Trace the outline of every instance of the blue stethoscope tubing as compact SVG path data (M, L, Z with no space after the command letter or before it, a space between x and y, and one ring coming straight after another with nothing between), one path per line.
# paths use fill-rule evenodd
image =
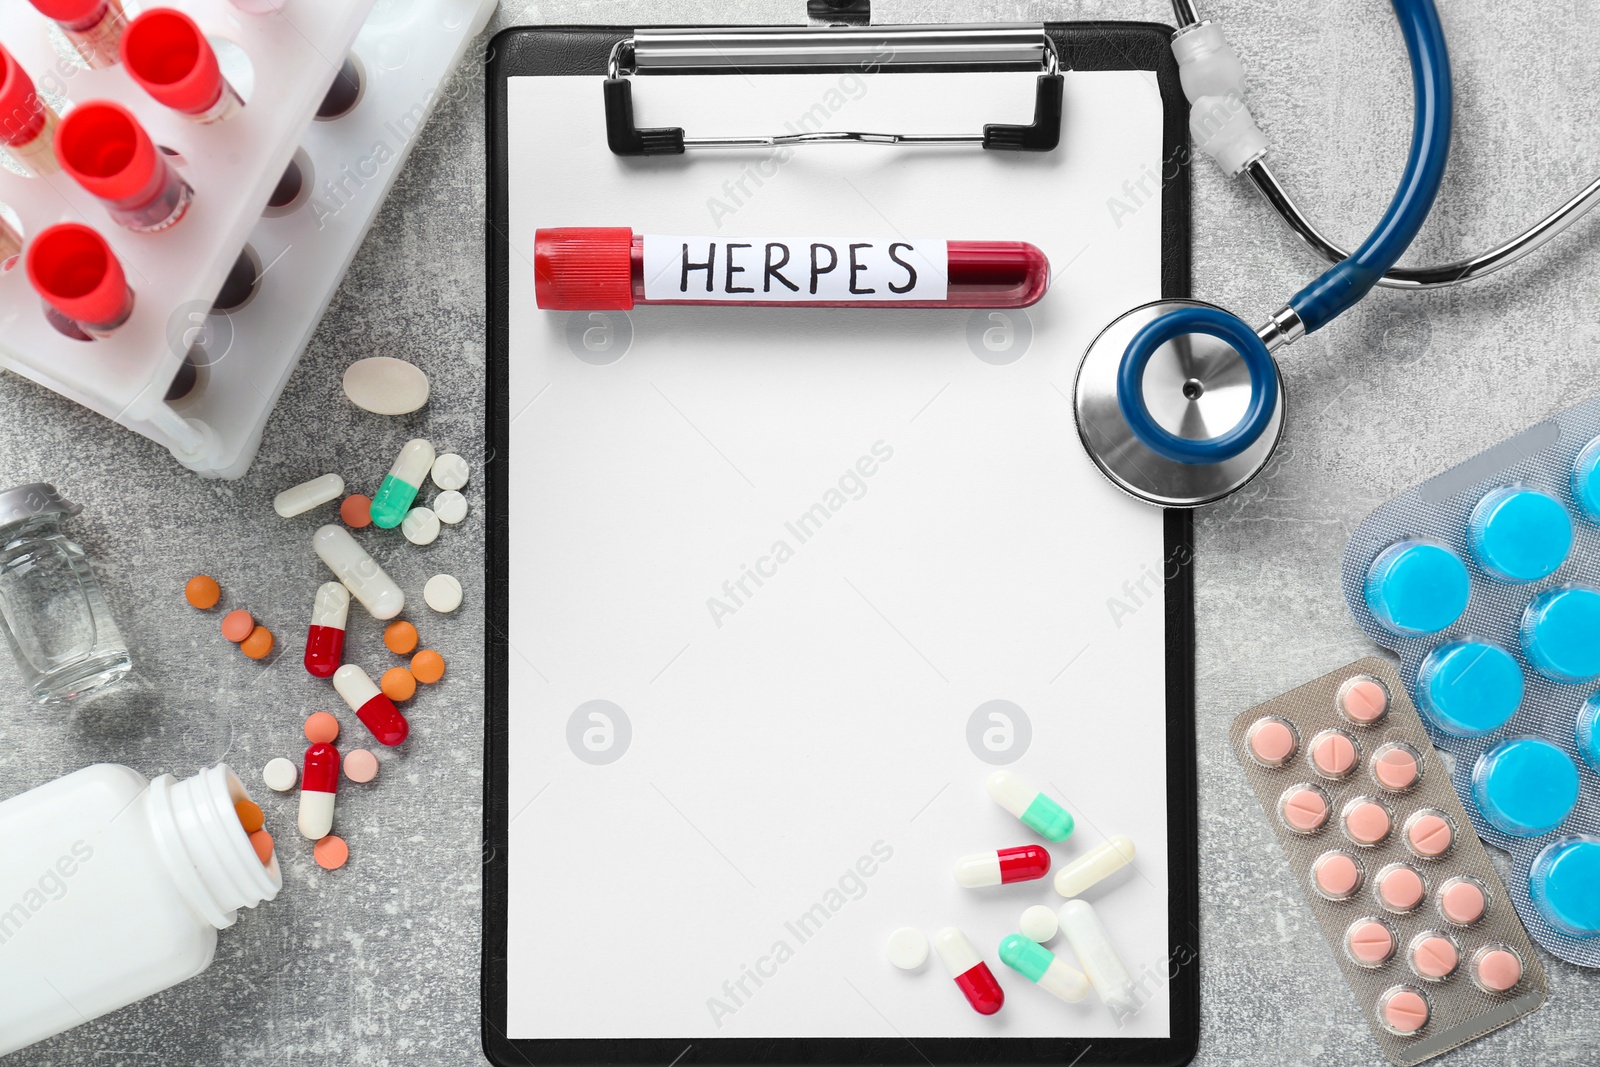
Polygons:
M1184 307L1162 315L1145 325L1129 342L1118 371L1117 398L1120 412L1134 436L1150 450L1172 461L1188 464L1219 464L1244 452L1265 433L1274 415L1280 391L1276 364L1259 334L1235 314L1211 307ZM1415 113L1410 151L1399 187L1376 228L1355 252L1294 295L1288 304L1310 334L1358 303L1406 251L1428 216L1442 182L1450 144L1453 95L1448 53L1434 0L1391 0L1411 60ZM1153 419L1143 396L1143 376L1158 347L1180 336L1196 333L1218 338L1237 350L1251 377L1251 396L1242 420L1221 435L1203 440L1172 434Z

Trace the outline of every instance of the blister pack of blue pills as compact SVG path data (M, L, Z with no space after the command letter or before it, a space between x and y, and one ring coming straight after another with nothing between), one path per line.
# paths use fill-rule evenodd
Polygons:
M1533 939L1564 961L1600 968L1600 397L1567 410L1404 492L1378 508L1354 532L1343 555L1342 584L1348 605L1363 632L1401 657L1400 674L1438 749L1447 755L1454 786L1482 840L1509 853L1514 871L1506 888Z

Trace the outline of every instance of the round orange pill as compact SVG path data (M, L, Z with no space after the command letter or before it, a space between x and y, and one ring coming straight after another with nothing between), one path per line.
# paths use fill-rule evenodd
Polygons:
M249 834L249 840L260 862L265 866L271 862L274 852L274 840L270 833L261 828Z
M380 681L380 687L383 693L395 702L403 702L410 699L416 692L417 679L404 667L395 667L386 671Z
M191 578L185 585L185 598L192 607L201 610L210 609L218 603L221 593L219 584L210 576L198 575Z
M354 494L345 498L340 505L340 516L343 522L350 527L359 529L369 526L372 520L370 514L371 500L368 496L360 494Z
M235 803L235 811L242 827L248 833L253 833L262 829L264 825L264 814L261 808L253 802L248 800L242 800Z
M416 647L419 640L418 633L413 624L404 620L395 620L386 626L383 639L385 646L392 652L398 655L410 654Z
M304 725L304 733L307 739L313 743L333 743L337 738L340 731L340 725L335 716L326 712L316 712L307 718Z
M315 862L320 866L330 871L340 868L348 861L349 851L347 843L341 838L335 835L329 835L317 841L313 848Z
M427 684L437 683L445 672L446 665L444 658L436 651L427 649L415 654L410 663L410 671L417 681Z
M224 637L235 644L240 643L250 636L255 627L255 622L252 616L247 610L237 609L224 616L221 625L221 630Z
M274 646L274 637L270 630L258 624L240 644L241 651L248 657L254 660L261 660L271 653Z

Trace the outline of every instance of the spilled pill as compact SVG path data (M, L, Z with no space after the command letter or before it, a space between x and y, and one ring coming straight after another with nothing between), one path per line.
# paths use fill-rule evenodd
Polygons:
M297 826L300 833L309 840L317 841L328 835L333 822L340 765L339 753L330 743L318 742L308 747L304 756Z
M430 383L425 373L413 364L393 357L376 356L357 360L345 370L342 381L343 389L350 402L362 409L376 414L394 416L416 411L426 404L430 391Z
M414 507L407 512L401 524L402 535L414 545L423 546L433 543L438 537L441 530L440 518L428 507Z
M255 628L255 621L249 612L243 609L237 609L228 613L221 622L221 632L226 639L236 644L240 643L250 636Z
M887 953L890 963L900 969L910 971L921 967L927 960L929 953L929 943L927 937L919 930L909 927L901 927L892 932L887 943Z
M334 674L333 683L336 691L380 743L391 747L401 744L409 734L409 723L393 702L358 664L345 664Z
M465 459L458 454L446 453L437 457L432 467L431 476L434 483L440 490L453 491L459 490L467 484L470 476L470 469Z
M339 836L329 835L317 841L313 847L313 856L316 863L326 870L335 870L345 865L349 857L349 849L347 843Z
M417 653L411 660L410 670L416 681L425 684L434 684L443 677L446 667L443 657L436 651L429 649Z
M221 593L219 584L211 577L204 575L197 575L187 582L185 588L185 598L192 607L201 610L208 610L218 603Z
M282 491L274 499L274 510L281 518L292 518L339 497L344 492L345 484L343 477L336 473L330 473Z
M1116 835L1060 870L1054 880L1055 890L1064 897L1076 897L1130 863L1135 853L1133 841L1126 836Z
M394 620L384 629L383 640L385 647L397 655L405 655L414 651L418 643L418 633L414 625L404 620Z
M245 639L239 643L240 650L249 658L255 660L262 660L271 653L275 643L273 633L264 626L256 625Z
M415 695L417 684L415 677L405 667L395 667L385 671L380 680L380 689L389 699L398 703L407 701Z
M970 1006L979 1014L992 1015L1000 1010L1004 1002L1004 993L990 970L962 931L953 927L940 930L934 938L934 947Z
M259 861L265 866L271 863L274 853L275 844L272 835L263 829L258 829L248 834L249 841Z
M390 529L400 525L412 506L420 488L430 472L435 458L434 448L428 440L419 438L410 440L404 445L373 498L371 513L373 523L381 529Z
M298 780L298 770L288 758L276 757L268 762L263 769L262 775L263 781L269 788L277 792L286 792L292 789Z
M405 594L343 527L330 524L317 529L311 542L317 555L375 619L386 620L396 617L404 609Z
M305 720L303 731L307 740L313 743L333 743L338 737L340 730L338 720L332 714L325 712L315 712Z
M345 755L343 767L345 775L351 781L364 784L374 780L379 770L379 762L373 753L365 749L355 749Z
M460 607L463 597L462 587L458 579L448 574L438 574L429 579L424 588L424 601L430 609L442 614L452 613Z
M264 825L264 814L261 808L250 800L242 800L235 803L234 808L241 826L248 834L262 829Z
M1019 921L1019 930L1025 936L1036 942L1043 944L1052 940L1059 931L1059 924L1055 910L1045 905L1034 905L1024 910Z
M1011 934L1002 940L998 950L1001 961L1036 985L1062 1000L1071 1003L1082 1000L1090 991L1090 981L1084 973L1064 962L1043 946L1020 934Z
M361 529L371 525L371 498L363 494L353 494L345 499L340 506L340 517L342 521L352 528Z
M1049 872L1051 861L1048 852L1038 845L1027 845L968 855L957 860L954 867L954 876L958 885L965 888L978 888L1041 879Z
M439 493L432 502L431 507L440 522L451 525L458 524L466 518L468 511L467 499L460 493L452 490Z
M1074 821L1071 815L1055 801L1044 793L1035 789L1012 771L1002 770L993 773L987 780L986 787L991 798L1030 829L1053 842L1065 841L1073 831Z

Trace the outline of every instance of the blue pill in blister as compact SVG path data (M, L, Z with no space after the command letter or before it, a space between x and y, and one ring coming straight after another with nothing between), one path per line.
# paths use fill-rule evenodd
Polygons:
M1525 610L1521 626L1521 639L1529 661L1544 675L1560 682L1577 683L1600 677L1600 591L1579 587L1567 587L1547 591L1534 598Z
M1406 540L1386 548L1370 565L1365 586L1365 597L1370 611L1380 624L1390 631L1404 635L1424 635L1444 630L1455 622L1466 608L1470 593L1470 579L1465 565L1456 553L1444 546L1418 540Z
M1469 528L1469 541L1473 555L1486 572L1504 582L1521 583L1536 581L1554 573L1566 560L1573 541L1572 523L1565 507L1555 498L1534 489L1521 487L1501 487L1484 496L1472 512Z
M1580 754L1591 767L1600 773L1600 693L1595 693L1581 708L1577 717L1576 740Z
M1574 937L1585 938L1600 935L1600 842L1590 838L1573 836L1557 841L1546 847L1535 859L1530 869L1530 896L1541 913L1552 926Z
M1472 776L1472 793L1475 804L1488 822L1506 834L1519 837L1536 837L1556 829L1568 816L1576 803L1579 791L1579 773L1573 761L1555 744L1539 738L1523 737L1502 742L1479 757Z
M1596 438L1581 451L1575 462L1572 474L1572 489L1575 500L1586 515L1593 521L1600 522L1600 438Z
M1500 646L1485 641L1467 640L1444 645L1431 651L1418 670L1417 691L1421 710L1441 730L1452 735L1468 737L1488 734L1502 727L1519 710L1524 694L1524 680L1521 668L1513 656Z

